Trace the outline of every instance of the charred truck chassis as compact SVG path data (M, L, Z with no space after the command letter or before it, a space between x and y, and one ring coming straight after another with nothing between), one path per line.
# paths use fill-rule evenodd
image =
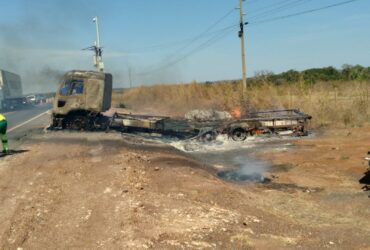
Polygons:
M111 118L104 115L102 113L110 109L112 94L112 75L107 73L91 71L82 71L74 70L66 73L61 82L55 97L52 115L51 129L60 129L83 130L87 131L112 129L124 132L137 131L154 132L173 135L184 138L196 138L207 141L215 139L220 134L225 134L236 141L243 141L249 136L263 134L276 134L283 133L288 131L293 135L299 136L306 135L308 122L312 117L296 109L276 110L252 113L244 118L236 120L212 120L200 121L172 118L160 116L149 116L126 114L114 114Z
M57 129L65 129L85 131L102 130L107 130L109 127L111 119L99 113L89 111L81 110L77 110L70 112L66 115L53 115L52 120L52 128Z
M295 109L288 109L286 110L276 110L259 112L253 113L243 119L235 120L198 121L157 116L144 116L128 114L116 114L112 119L111 124L112 128L120 129L127 132L133 131L150 132L154 132L164 134L169 134L184 137L194 137L202 140L209 141L215 139L220 134L225 134L236 141L243 141L249 136L264 134L283 134L288 132L294 136L302 136L307 135L307 127L311 116L308 115Z

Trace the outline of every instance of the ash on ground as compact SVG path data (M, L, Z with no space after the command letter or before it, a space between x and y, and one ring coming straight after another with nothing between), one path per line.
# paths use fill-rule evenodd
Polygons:
M267 183L271 181L266 175L269 171L271 167L271 163L261 159L255 155L259 152L277 152L290 150L294 145L290 142L292 138L283 139L274 137L260 136L248 137L246 141L238 142L231 140L226 135L221 135L217 136L216 140L209 142L205 142L193 139L185 140L180 140L172 137L168 137L157 135L150 135L140 134L140 138L146 138L141 142L147 141L147 143L155 143L165 145L169 145L187 154L194 159L216 170L217 172L217 177L227 181L242 183Z
M232 118L231 114L229 112L223 111L219 111L211 109L207 110L193 110L185 114L185 118L189 120L203 121L216 120L228 120Z

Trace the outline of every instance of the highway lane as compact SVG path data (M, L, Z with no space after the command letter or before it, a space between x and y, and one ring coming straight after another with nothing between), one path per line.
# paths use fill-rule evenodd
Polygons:
M8 123L8 136L11 148L17 148L20 143L20 139L25 136L34 129L39 129L47 126L50 120L50 115L46 112L52 108L52 104L42 104L22 110L20 110L4 113L7 119Z
M8 131L13 130L11 129L37 116L45 112L51 108L51 104L42 104L44 105L39 105L22 110L20 110L4 113L7 119L8 123Z

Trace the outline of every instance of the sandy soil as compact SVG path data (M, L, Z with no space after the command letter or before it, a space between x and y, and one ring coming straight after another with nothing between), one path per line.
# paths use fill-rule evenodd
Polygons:
M363 158L370 149L370 127L347 130L333 130L311 139L297 140L295 149L260 153L260 157L269 159L273 165L267 174L272 179L272 183L247 184L229 183L217 178L213 169L190 158L186 154L167 146L142 144L134 139L122 138L120 134L55 132L46 134L38 133L27 137L21 148L28 151L0 159L0 249L228 249L370 249L370 200L367 193L362 190L358 182L367 168Z

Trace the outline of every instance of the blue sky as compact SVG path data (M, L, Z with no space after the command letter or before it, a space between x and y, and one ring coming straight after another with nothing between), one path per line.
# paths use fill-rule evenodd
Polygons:
M105 0L2 0L2 14L0 18L0 67L20 73L26 85L26 91L53 90L56 79L46 78L45 73L51 74L73 69L93 69L91 52L80 50L93 44L95 37L95 28L92 18L97 14L100 19L102 41L106 71L114 73L116 87L129 87L128 72L131 68L133 85L147 84L232 79L241 78L240 40L237 36L239 16L237 0ZM246 27L246 48L248 77L261 70L277 72L293 69L300 70L313 67L332 66L341 67L344 63L370 65L370 0L359 0L349 4L308 14L261 24L255 23L261 20L272 18L337 3L344 0L248 0L244 3L245 19L252 24ZM227 13L230 13L206 34L195 41L191 40L198 36ZM215 37L211 44L205 42ZM230 29L222 30L233 25Z

